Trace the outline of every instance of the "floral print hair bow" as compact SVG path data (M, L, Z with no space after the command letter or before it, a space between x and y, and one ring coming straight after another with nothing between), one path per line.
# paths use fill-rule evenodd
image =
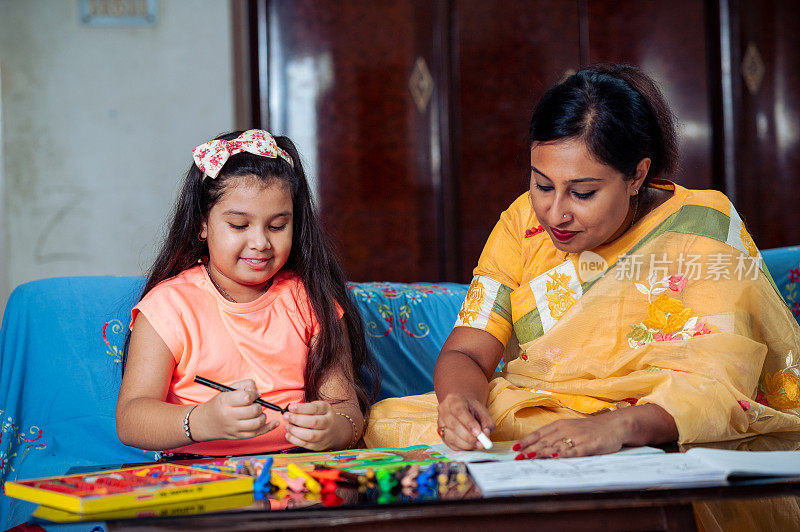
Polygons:
M264 130L252 129L244 132L234 140L211 140L193 149L193 159L198 168L207 176L213 179L217 177L222 168L230 156L243 152L247 152L256 155L272 158L280 157L294 167L291 156L285 151L278 147L274 137Z

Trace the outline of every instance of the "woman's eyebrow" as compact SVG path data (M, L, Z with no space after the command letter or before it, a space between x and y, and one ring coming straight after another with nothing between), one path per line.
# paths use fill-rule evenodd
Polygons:
M598 178L588 177L573 179L566 182L572 184L582 183L587 182L602 182L603 180ZM531 165L531 171L536 173L547 179L552 181L548 176L536 168L535 166Z
M569 182L567 183L573 184L577 183L592 182L599 182L603 181L602 179L590 177L583 177L585 178L580 178L567 181Z
M536 173L547 179L551 179L549 177L535 167L536 166L531 165L531 171Z

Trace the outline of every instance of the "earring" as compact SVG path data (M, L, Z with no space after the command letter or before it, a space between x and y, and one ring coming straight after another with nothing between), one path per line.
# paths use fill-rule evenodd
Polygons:
M201 242L205 242L206 240L206 238L204 238L198 235L198 240Z

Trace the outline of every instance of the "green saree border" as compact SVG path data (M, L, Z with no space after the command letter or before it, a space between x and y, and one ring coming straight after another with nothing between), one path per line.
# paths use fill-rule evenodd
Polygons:
M664 234L670 232L695 235L710 238L726 244L731 222L731 217L712 207L691 204L682 206L636 243L626 252L618 256L616 261L607 267L609 271L622 260ZM511 324L520 344L535 340L544 334L543 325L537 307ZM765 263L762 258L760 268L778 295L780 293ZM581 284L582 291L581 298L585 295L602 276Z

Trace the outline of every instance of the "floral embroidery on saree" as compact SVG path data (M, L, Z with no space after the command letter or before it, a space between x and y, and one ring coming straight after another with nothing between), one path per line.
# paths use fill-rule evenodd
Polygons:
M548 306L551 316L557 320L575 303L576 299L573 295L577 292L569 287L571 277L563 273L555 271L547 275L551 280L546 282L546 288L545 296L548 302Z
M637 290L648 296L647 318L636 324L631 325L631 330L627 335L629 346L635 349L652 342L682 340L712 332L706 323L691 315L692 309L684 306L682 301L668 294L672 292L679 295L687 285L687 278L682 275L670 275L658 280L655 274L651 274L648 283L649 287L641 283L634 283Z
M785 410L800 408L800 371L798 363L793 363L793 353L789 352L786 362L786 367L773 373L765 373L760 380L756 397L756 402L776 409Z
M756 245L754 241L743 225L741 225L739 234L743 245L747 251L750 257L757 257L759 253Z
M542 225L538 225L530 229L526 229L525 234L525 238L530 238L545 231Z
M470 321L475 320L478 316L480 308L485 296L485 290L483 285L477 277L472 282L469 288L462 307L458 315L462 322L466 325L470 325Z

